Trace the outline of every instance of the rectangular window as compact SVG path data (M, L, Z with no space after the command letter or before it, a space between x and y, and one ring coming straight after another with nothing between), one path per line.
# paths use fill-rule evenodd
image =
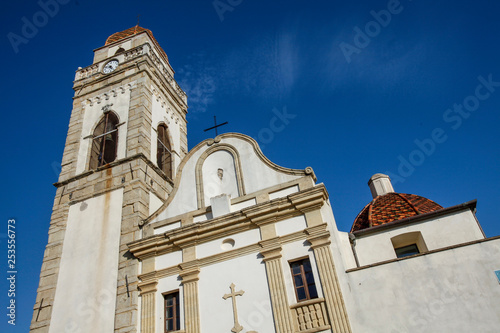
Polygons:
M180 329L179 303L179 291L168 293L169 294L164 294L165 314L164 312L165 318L165 332L169 332L176 331Z
M417 254L421 253L420 252L416 244L412 244L410 245L398 248L395 249L395 250L397 257L397 258L401 258Z
M297 300L298 301L302 301L317 298L318 296L317 291L315 285L314 278L309 258L299 260L290 262L292 277L294 284Z

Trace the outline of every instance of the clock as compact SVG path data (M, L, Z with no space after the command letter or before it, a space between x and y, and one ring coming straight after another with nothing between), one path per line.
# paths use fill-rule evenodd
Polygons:
M110 61L104 65L102 72L105 74L111 73L112 72L117 68L118 64L119 64L117 60L112 60Z

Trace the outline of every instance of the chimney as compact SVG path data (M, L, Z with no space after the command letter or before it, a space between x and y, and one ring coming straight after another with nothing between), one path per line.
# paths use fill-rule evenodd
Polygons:
M378 196L384 195L388 193L393 193L394 191L393 187L391 183L390 178L388 175L378 173L374 175L373 175L368 182L373 198L375 198Z

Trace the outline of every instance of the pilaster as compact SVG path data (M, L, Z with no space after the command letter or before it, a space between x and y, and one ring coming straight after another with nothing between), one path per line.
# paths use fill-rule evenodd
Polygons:
M141 304L141 333L155 333L155 316L156 312L155 305L155 296L157 289L157 281L154 281L139 285L139 288L141 292L142 303Z
M311 244L315 257L328 312L330 316L330 321L334 332L343 333L350 333L351 329L338 279L333 258L330 247L331 242L329 233L326 229L326 223L307 229L308 236L307 241Z
M200 269L197 267L185 267L180 274L180 276L182 279L184 298L185 324L185 333L200 333L200 318L199 305L198 284Z
M262 249L260 253L263 257L263 261L265 262L268 281L271 297L271 301L276 331L276 333L290 333L294 332L293 321L286 294L284 277L281 263L282 249L278 239L274 238L269 240L260 242Z

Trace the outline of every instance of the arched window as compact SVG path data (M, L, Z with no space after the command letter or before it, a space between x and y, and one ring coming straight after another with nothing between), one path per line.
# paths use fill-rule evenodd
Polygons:
M167 177L172 178L172 160L171 147L169 139L166 125L160 124L157 130L157 164L160 169L164 172Z
M90 169L95 169L98 167L114 161L116 158L118 134L117 123L118 125L118 117L112 112L107 112L97 125L94 131L91 151L90 164Z

